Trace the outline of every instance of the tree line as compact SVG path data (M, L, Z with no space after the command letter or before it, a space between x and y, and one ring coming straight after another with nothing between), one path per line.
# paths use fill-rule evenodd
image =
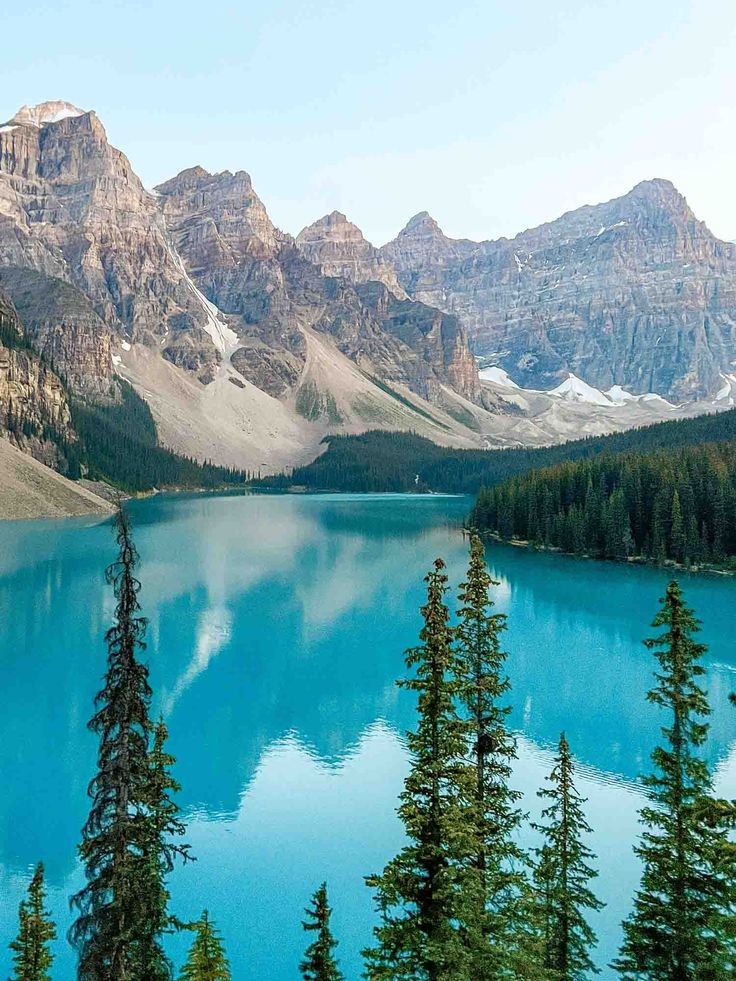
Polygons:
M159 445L155 423L148 405L123 378L116 379L121 398L116 402L96 402L76 397L70 392L64 374L35 348L17 316L0 312L0 347L24 352L56 375L64 391L71 410L71 433L61 432L48 422L38 423L22 401L11 401L5 406L0 406L0 419L5 430L22 442L35 438L55 445L59 453L58 470L74 481L82 477L104 481L123 491L132 492L168 487L197 489L243 486L257 475L239 469L198 462L192 458L178 454Z
M159 445L155 423L147 404L125 380L117 379L122 397L119 403L97 403L71 398L72 425L78 437L73 477L83 475L105 481L120 489L131 492L167 487L184 488L216 488L245 485L252 476L239 469L198 462L192 458L180 455Z
M536 471L480 491L470 519L473 526L507 540L516 539L567 552L620 560L632 558L693 565L730 566L736 553L736 443L720 443L652 453L609 455Z
M580 439L552 446L537 448L461 449L437 445L430 440L412 433L375 430L360 435L326 436L327 450L311 463L290 472L264 478L260 484L275 488L303 487L310 490L360 492L443 492L476 494L481 487L490 487L518 475L566 461L592 459L606 453L641 452L695 445L707 442L736 440L736 409L719 413L658 423L624 432Z
M445 562L438 558L427 576L419 643L406 652L407 676L397 683L416 696L416 726L406 734L410 763L398 809L407 842L384 868L365 879L374 893L377 922L364 958L367 981L582 981L598 972L590 914L602 908L594 888L596 872L583 796L578 791L574 753L562 732L541 797L543 805L534 849L520 848L518 831L527 820L512 782L518 744L508 726L510 687L502 643L506 617L495 610L482 541L475 533L470 540L468 572L458 591L455 623L451 618ZM87 881L71 901L77 917L68 935L78 954L78 981L170 981L175 971L165 951L165 937L173 931L192 930L193 940L179 981L231 981L224 942L206 909L195 923L182 922L172 911L167 881L175 862L193 862L176 799L175 761L166 748L166 723L151 719L151 689L144 657L146 624L139 601L138 559L127 514L120 509L115 522L118 556L105 573L117 603L107 638L107 671L88 726L98 739L96 772L89 786L91 805L78 848ZM664 713L661 744L653 751L640 817L643 831L635 849L642 863L641 880L613 968L630 981L724 981L736 971L736 850L728 836L736 821L736 802L713 799L710 771L698 753L708 737L709 700L699 684L705 647L695 640L699 625L675 580L669 584L653 623L658 634L644 642L654 655L654 683L646 698ZM43 865L38 866L20 906L18 935L12 943L15 981L52 981L54 926L46 909ZM311 938L299 967L305 981L342 981L326 883L316 889L302 925Z

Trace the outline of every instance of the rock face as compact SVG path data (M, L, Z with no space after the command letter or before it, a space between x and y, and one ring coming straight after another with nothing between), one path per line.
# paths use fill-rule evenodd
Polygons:
M525 387L550 389L571 371L602 390L617 385L636 393L657 392L679 400L711 394L736 357L736 247L715 238L669 181L655 180L638 184L630 193L601 205L586 206L508 240L478 243L448 239L426 213L413 218L399 236L381 250L410 295L458 315L467 327L475 354L488 356Z
M112 360L112 331L96 313L86 295L62 280L47 276L29 269L0 266L0 285L11 298L34 348L43 354L47 362L62 374L70 390L75 393L99 401L115 400L118 396Z
M376 281L382 283L398 298L407 299L406 294L399 282L395 269L370 242L366 240L358 227L347 220L345 215L336 210L301 231L296 239L297 246L304 256L320 267L324 275L343 278L355 284Z
M0 434L47 465L56 467L62 462L57 443L66 440L74 440L71 424L71 415L64 386L56 374L27 345L23 337L21 322L14 307L7 294L0 288Z
M98 316L111 328L134 340L153 343L166 336L169 318L185 312L203 326L205 315L166 237L155 197L144 190L125 155L109 144L103 126L94 112L85 112L66 103L45 103L35 107L25 107L0 129L0 265L24 266L70 283L85 293Z
M173 242L197 287L227 317L244 347L233 356L233 362L248 380L279 397L296 384L306 364L305 328L332 336L339 350L371 374L405 385L430 402L438 398L441 385L446 383L471 399L477 394L477 377L457 368L460 361L473 362L460 324L436 311L435 336L445 335L445 344L426 340L430 330L426 307L405 301L404 316L398 316L391 302L397 299L385 285L387 300L383 303L366 302L353 284L357 265L347 262L351 276L338 275L336 253L329 275L323 263L313 263L310 250L274 227L246 172L213 174L196 166L155 188ZM388 268L360 232L344 220L335 224L353 229L365 248L376 254L376 268ZM426 322L421 330L405 328L413 316ZM399 295L403 295L394 276L388 276ZM351 232L348 236L353 243L357 236Z
M472 401L478 401L480 390L477 365L469 349L466 336L458 318L421 302L400 298L382 283L373 281L358 286L357 291L366 307L371 310L387 331L400 340L429 363L440 367L438 377L444 377L451 387ZM440 395L436 389L431 394L431 401L437 401Z

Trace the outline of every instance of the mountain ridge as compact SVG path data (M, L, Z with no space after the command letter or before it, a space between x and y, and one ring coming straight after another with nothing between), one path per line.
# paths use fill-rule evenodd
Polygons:
M665 409L632 398L642 392L676 393L688 413L699 411L702 395L728 380L736 326L731 277L736 248L717 243L668 181L645 182L619 200L580 209L510 240L482 243L447 238L428 212L415 214L395 240L378 249L338 210L293 236L275 227L246 170L210 172L196 164L147 191L124 153L111 146L96 113L59 101L24 107L0 131L0 280L21 310L29 338L62 372L76 396L95 404L122 399L118 377L132 383L152 411L161 443L185 455L241 468L296 466L317 454L324 435L376 428L415 430L441 443L470 447L546 441L657 419ZM623 408L549 395L570 373L602 392L619 389L633 396ZM663 282L662 269L682 268L691 253L698 259L696 272L685 276L679 300ZM479 377L469 342L486 365L497 364L520 388ZM666 343L657 351L651 331L665 318ZM569 255L574 271L552 282ZM635 303L641 293L651 309L643 315ZM680 362L666 368L671 350L681 351Z

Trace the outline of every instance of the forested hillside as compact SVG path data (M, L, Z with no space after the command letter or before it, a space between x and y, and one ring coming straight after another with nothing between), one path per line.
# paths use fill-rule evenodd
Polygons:
M623 560L633 557L657 561L672 560L678 563L721 566L733 563L736 551L736 443L721 443L647 453L608 455L534 471L480 491L471 519L474 526L507 539L519 539L573 553Z
M91 479L105 480L126 490L135 491L166 487L211 488L245 483L246 475L241 471L196 462L157 445L156 428L148 406L126 382L120 380L122 399L121 404L94 404L78 400L72 401L72 422L79 439L76 477L83 469Z
M309 465L295 469L291 476L282 475L265 479L262 483L276 487L302 486L310 490L385 492L431 491L461 493L476 493L480 487L489 487L516 475L565 461L594 458L602 454L629 451L640 452L736 439L736 409L721 413L662 423L601 437L591 437L545 448L489 450L464 450L442 447L414 434L371 431L361 435L331 437L327 451Z

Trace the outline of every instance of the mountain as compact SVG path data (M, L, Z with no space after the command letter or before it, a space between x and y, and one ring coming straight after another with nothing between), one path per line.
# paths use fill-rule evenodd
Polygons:
M100 318L111 328L131 340L160 343L167 335L171 319L187 316L198 325L206 321L203 307L192 294L185 274L170 247L155 197L145 190L124 154L110 145L103 126L94 112L86 112L67 103L52 102L22 109L0 129L0 264L28 268L68 282L85 293Z
M580 210L509 241L480 243L448 239L426 213L414 218L393 243L377 250L343 214L334 211L293 237L274 226L246 171L212 173L194 166L148 191L123 153L111 146L97 114L60 101L20 109L0 130L0 287L19 330L3 342L7 365L0 382L0 427L25 449L63 469L67 456L128 486L150 486L160 480L190 485L203 471L158 449L239 469L275 471L305 463L319 454L324 436L377 429L413 431L444 445L462 447L537 445L732 405L731 281L735 248L716 241L669 184L652 181L613 203ZM688 398L680 408L643 395L656 392ZM697 401L717 386L717 401ZM472 349L485 359L481 378Z
M365 239L361 230L340 212L334 211L300 231L296 239L297 246L303 255L321 268L325 275L343 278L355 283L381 282L397 297L405 300L408 296L400 284L394 266L382 256L380 251Z
M657 393L678 401L708 396L720 386L720 373L730 373L736 354L736 245L718 240L693 214L684 197L666 180L643 181L626 195L603 204L583 207L509 239L477 243L447 238L429 214L415 215L394 241L380 249L409 295L459 316L468 330L473 351L504 369L516 383L528 388L551 389L571 372L601 390L618 385L636 394Z
M150 406L161 442L179 452L240 467L291 465L314 456L325 433L360 431L372 425L417 430L440 441L479 446L484 411L464 329L457 319L408 301L395 280L391 284L407 307L398 315L392 301L361 296L351 281L328 274L301 253L294 239L274 227L246 172L211 174L196 166L151 191L145 189L124 154L110 145L97 114L66 103L54 102L24 108L0 128L0 281L22 314L28 339L66 379L72 392L92 403L121 402L120 377L129 380Z

